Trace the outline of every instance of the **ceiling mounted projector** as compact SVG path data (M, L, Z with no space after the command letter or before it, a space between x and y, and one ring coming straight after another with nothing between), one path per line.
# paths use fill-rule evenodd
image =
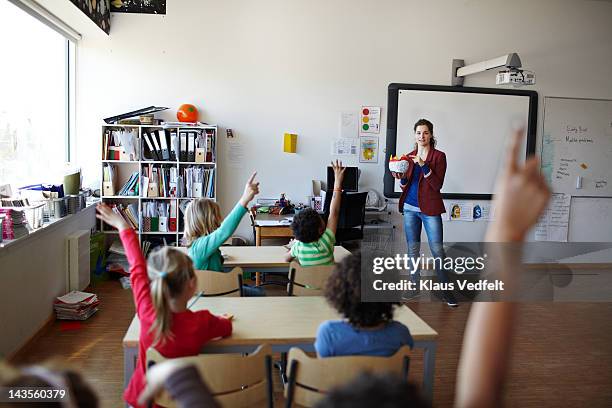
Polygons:
M531 85L535 85L535 74L534 72L521 69L522 64L520 58L517 53L510 53L505 55L485 61L465 66L464 60L460 59L453 59L452 64L452 69L451 84L454 86L463 86L465 76L466 76L497 68L504 68L496 75L496 85L511 85L516 86Z

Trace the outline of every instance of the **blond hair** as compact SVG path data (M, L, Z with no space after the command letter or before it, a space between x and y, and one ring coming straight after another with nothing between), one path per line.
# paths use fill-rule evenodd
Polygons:
M184 243L189 247L197 239L202 236L206 236L216 230L220 226L222 219L219 205L214 201L210 199L194 199L189 204L185 212L185 226Z
M155 337L154 344L161 343L172 337L171 329L172 319L172 314L169 304L170 300L179 296L183 293L188 282L195 277L192 260L183 252L175 248L166 246L153 252L149 255L147 269L150 282L152 300L156 314L155 320L151 328Z

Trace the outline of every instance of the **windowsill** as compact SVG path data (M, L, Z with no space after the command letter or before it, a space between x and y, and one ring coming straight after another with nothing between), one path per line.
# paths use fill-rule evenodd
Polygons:
M27 242L32 239L36 238L51 232L64 223L85 212L95 210L95 204L98 204L99 199L88 201L85 208L77 213L68 215L62 218L45 223L42 227L34 230L30 230L29 234L17 239L9 240L3 240L0 244L0 251L7 248L15 247Z

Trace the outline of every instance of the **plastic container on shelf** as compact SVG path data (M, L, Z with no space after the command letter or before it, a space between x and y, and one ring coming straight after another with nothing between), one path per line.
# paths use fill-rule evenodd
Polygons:
M40 203L38 204L27 207L24 207L25 216L28 223L31 229L37 229L43 226L44 220L44 209L45 203Z

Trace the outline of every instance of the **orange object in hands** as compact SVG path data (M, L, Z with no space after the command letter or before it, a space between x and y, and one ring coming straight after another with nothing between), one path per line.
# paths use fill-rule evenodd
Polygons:
M182 104L177 111L177 119L181 122L198 122L198 110L194 105L190 104Z

